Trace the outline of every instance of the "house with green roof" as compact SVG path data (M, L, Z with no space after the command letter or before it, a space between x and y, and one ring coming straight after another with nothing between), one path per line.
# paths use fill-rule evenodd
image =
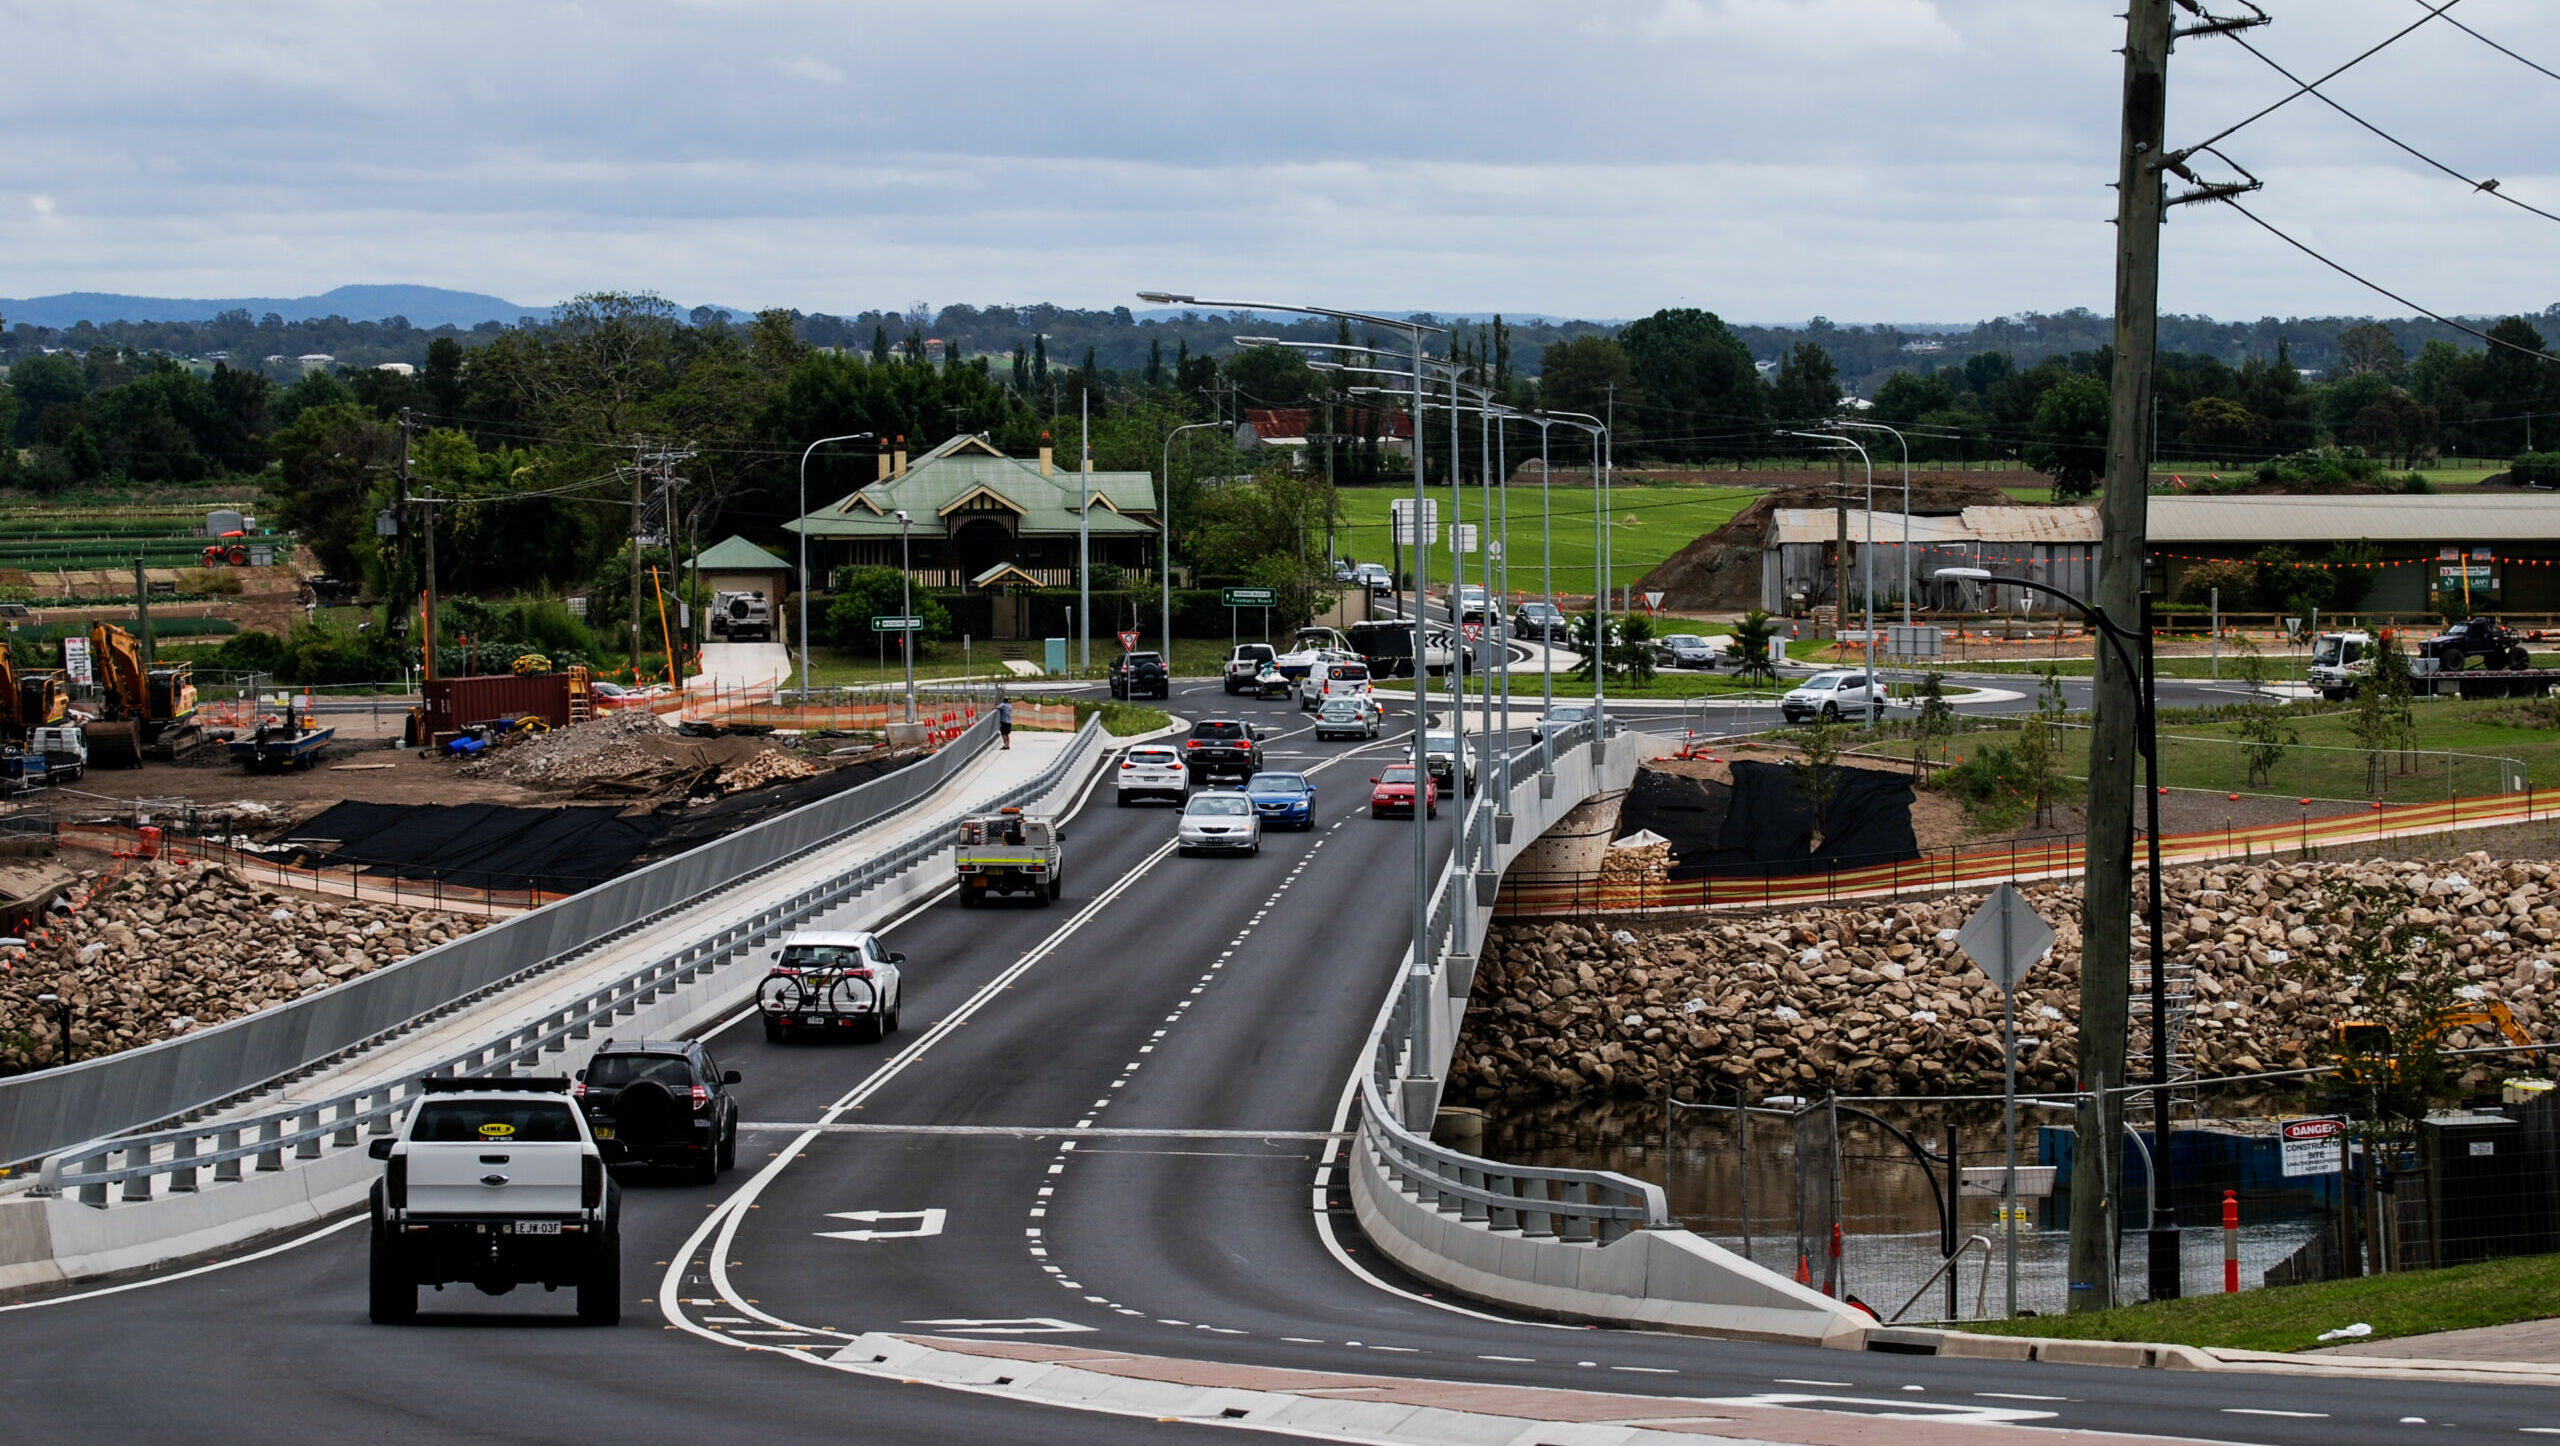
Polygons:
M994 591L1076 587L1080 527L1089 530L1091 562L1150 577L1158 555L1160 515L1155 481L1147 471L1093 472L1089 477L1056 465L1045 442L1036 461L1006 456L980 434L953 438L862 488L784 526L809 537L815 577L847 565L905 566L918 586Z

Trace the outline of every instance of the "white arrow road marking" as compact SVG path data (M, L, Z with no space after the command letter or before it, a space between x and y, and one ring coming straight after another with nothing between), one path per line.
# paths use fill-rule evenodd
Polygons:
M1901 1399L1878 1399L1816 1394L1771 1393L1755 1395L1702 1400L1701 1405L1773 1407L1870 1415L1890 1419L1942 1421L1975 1425L2016 1424L2053 1417L2058 1413L2002 1407L1967 1405L1938 1405Z
M941 1333L995 1335L1012 1335L1089 1333L1097 1328L1052 1318L948 1318L905 1321L909 1325L934 1327Z
M900 1230L872 1230L866 1229L815 1233L818 1237L860 1242L865 1241L923 1238L942 1234L948 1211L937 1207L915 1211L888 1211L870 1210L843 1212L830 1212L828 1218L841 1219L867 1224L910 1220L916 1222L913 1228Z

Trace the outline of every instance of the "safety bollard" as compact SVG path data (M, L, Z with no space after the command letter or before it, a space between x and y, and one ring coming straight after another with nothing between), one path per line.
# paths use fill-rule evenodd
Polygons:
M2240 1289L2239 1208L2235 1191L2226 1191L2222 1209L2224 1293L2238 1293Z

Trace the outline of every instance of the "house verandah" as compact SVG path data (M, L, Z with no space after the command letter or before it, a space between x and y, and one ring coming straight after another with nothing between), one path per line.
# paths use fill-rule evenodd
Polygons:
M1045 439L1036 460L1005 456L981 434L955 437L908 463L902 453L884 459L880 479L785 526L806 534L821 578L847 566L904 567L917 586L988 593L1022 603L1031 589L1076 588L1080 533L1089 538L1090 560L1097 572L1107 567L1135 580L1153 581L1158 560L1160 514L1154 480L1147 472L1095 472L1089 475L1057 468ZM1012 635L1004 624L1021 619L1023 607L996 605L997 637Z

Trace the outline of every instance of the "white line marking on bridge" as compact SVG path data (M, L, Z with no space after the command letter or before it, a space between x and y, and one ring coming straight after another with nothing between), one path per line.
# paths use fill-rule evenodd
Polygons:
M2267 1408L2220 1408L2222 1413L2294 1419L2327 1419L2330 1413L2286 1410Z
M848 1220L862 1225L878 1225L893 1221L913 1221L913 1229L862 1229L814 1233L819 1237L855 1242L926 1238L942 1234L947 1218L947 1209L928 1208L914 1211L892 1211L868 1210L828 1213L828 1218Z

